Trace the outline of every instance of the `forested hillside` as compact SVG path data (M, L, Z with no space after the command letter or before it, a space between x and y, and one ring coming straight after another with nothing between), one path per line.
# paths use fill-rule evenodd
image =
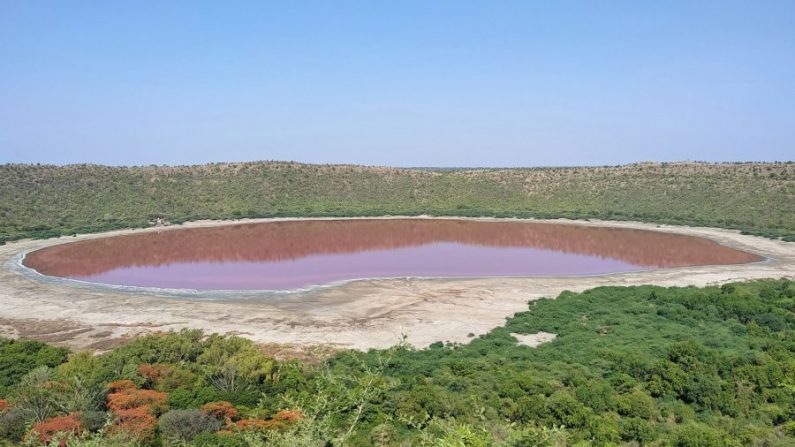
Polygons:
M321 364L309 365L271 359L248 340L189 331L141 337L107 354L73 353L37 342L0 340L0 443L57 446L66 437L70 447L194 446L199 447L318 446L543 446L795 447L795 282L771 280L704 288L610 287L533 302L527 311L510 318L505 325L464 345L438 343L423 351L400 345L390 350L342 351ZM513 334L531 334L542 331L558 334L554 340L533 348L519 344Z
M267 162L171 167L111 167L92 165L49 166L19 165L0 165L0 241L145 226L158 216L172 223L198 219L223 219L243 217L417 215L556 217L616 219L734 228L771 237L795 238L795 163L709 164L641 164L613 167L510 169L400 169L337 165L315 165Z

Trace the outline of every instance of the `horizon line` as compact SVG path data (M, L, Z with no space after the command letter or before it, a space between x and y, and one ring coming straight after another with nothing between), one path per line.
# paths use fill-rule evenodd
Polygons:
M91 166L121 169L148 168L182 168L221 165L251 165L258 164L339 167L351 167L412 170L512 170L535 169L568 169L591 168L615 168L648 165L664 166L669 165L705 165L709 166L728 165L775 165L795 163L795 160L776 160L760 161L756 160L732 161L679 160L675 161L655 161L651 160L617 164L565 165L535 165L499 166L408 166L342 163L305 162L291 160L275 160L257 159L259 160L235 161L221 161L186 164L160 164L120 165L89 162L75 163L48 163L34 162L18 163L12 162L0 163L0 167L17 166L44 167L56 167L61 168Z

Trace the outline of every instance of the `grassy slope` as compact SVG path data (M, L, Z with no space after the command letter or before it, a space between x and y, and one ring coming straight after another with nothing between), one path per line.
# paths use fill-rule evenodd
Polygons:
M466 215L626 219L735 228L769 236L795 236L795 163L763 164L641 164L616 167L520 169L419 170L337 165L311 165L292 163L258 162L177 167L111 167L91 165L50 166L0 165L0 241L148 225L153 217L162 216L173 222L204 218L287 216L360 216L390 214Z

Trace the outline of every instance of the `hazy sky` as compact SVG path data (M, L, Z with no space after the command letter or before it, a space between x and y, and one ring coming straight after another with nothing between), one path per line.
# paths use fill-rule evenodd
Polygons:
M0 0L0 162L143 164L174 164L267 159L408 166L505 166L615 164L647 160L795 160L795 1L528 1L260 1L70 1Z

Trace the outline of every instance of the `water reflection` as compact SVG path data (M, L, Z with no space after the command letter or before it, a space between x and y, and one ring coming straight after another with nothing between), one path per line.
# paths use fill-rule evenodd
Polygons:
M666 267L743 263L758 260L757 256L731 249L706 239L649 231L542 223L396 219L386 220L293 221L175 230L82 241L51 247L30 253L24 263L44 274L115 284L161 287L207 289L249 289L292 288L356 278L402 276L510 276L595 274Z

